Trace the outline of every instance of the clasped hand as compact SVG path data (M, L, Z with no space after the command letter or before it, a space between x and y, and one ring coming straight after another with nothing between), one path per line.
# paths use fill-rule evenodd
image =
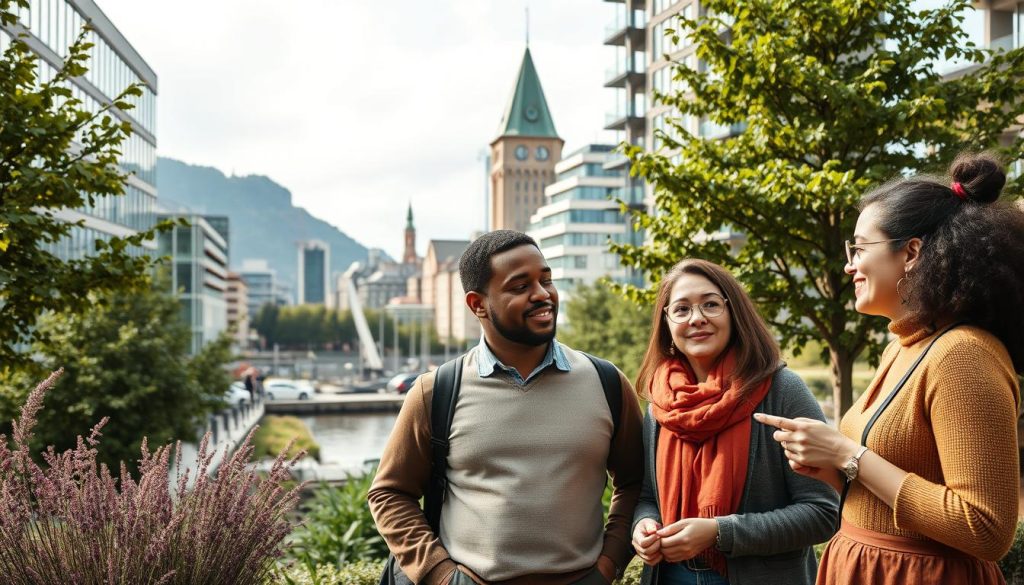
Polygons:
M632 540L633 546L641 560L649 565L656 565L662 561L677 562L692 559L705 550L714 545L718 532L717 520L705 518L691 518L683 519L664 527L653 519L646 518L637 523Z

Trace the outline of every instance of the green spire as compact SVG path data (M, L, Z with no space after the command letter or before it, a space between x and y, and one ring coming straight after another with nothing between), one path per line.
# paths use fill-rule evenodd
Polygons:
M406 229L414 229L413 222L413 212L411 206L411 201L408 205L407 218L407 222Z
M529 49L527 46L515 87L507 105L499 127L499 136L558 137Z

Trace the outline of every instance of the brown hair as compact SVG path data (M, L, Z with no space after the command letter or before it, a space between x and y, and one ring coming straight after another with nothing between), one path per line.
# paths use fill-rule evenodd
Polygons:
M780 352L778 344L743 287L731 273L717 264L702 259L685 259L677 264L665 274L659 285L653 311L650 339L637 377L636 390L642 397L648 398L648 389L659 366L672 357L670 350L672 339L664 314L671 291L678 279L686 274L702 276L718 287L728 301L731 336L726 348L736 348L736 368L732 375L734 379L741 380L741 393L746 393L777 370L780 365Z

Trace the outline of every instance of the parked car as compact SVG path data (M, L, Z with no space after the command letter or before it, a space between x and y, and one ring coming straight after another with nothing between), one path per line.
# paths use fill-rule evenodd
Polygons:
M421 373L402 373L395 376L387 383L386 387L388 391L400 394L404 394L410 390L414 382Z
M229 389L225 394L225 400L232 406L242 407L250 401L250 396L242 381L235 381L230 385Z
M312 398L315 390L311 382L306 380L288 379L274 379L268 378L263 384L266 397L269 400L306 400Z

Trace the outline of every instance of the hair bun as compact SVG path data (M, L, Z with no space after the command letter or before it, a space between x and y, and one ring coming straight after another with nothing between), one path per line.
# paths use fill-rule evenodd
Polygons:
M960 183L970 200L981 203L990 203L997 200L1006 182L1006 176L1001 159L990 153L969 154L965 153L958 156L951 165L950 172L953 181Z

